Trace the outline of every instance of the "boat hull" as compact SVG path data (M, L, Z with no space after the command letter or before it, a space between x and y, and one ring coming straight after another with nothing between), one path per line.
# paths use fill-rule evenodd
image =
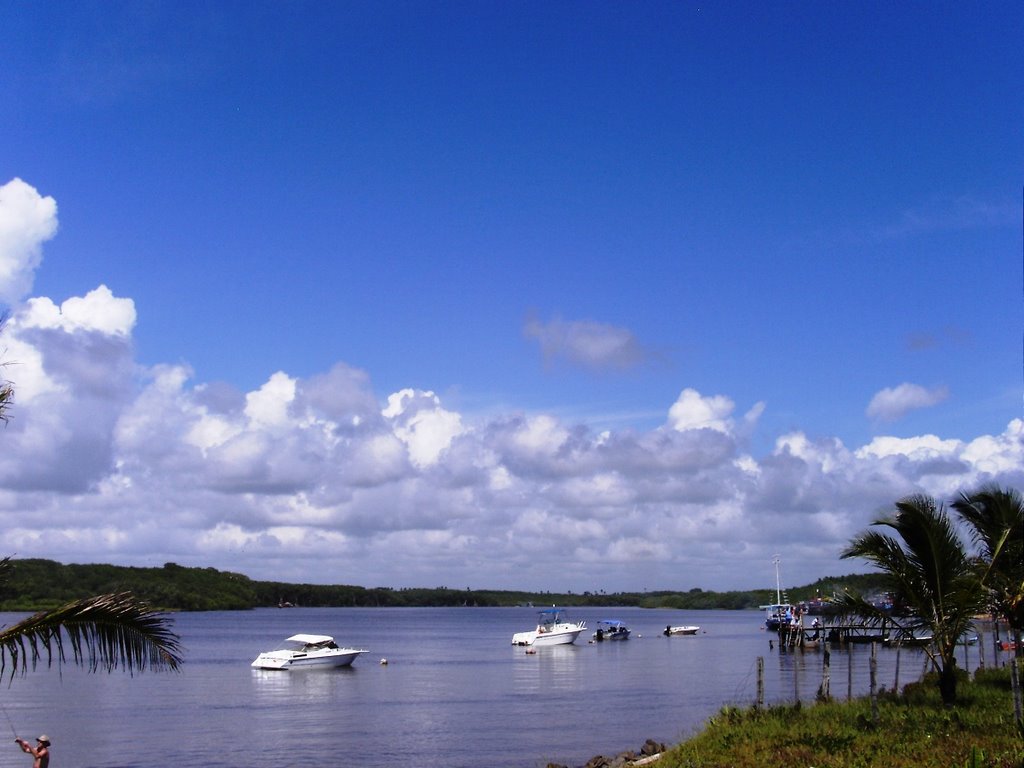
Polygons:
M592 636L592 642L621 641L629 640L630 630L625 624L618 620L603 620L599 623L597 631Z
M533 631L515 633L512 638L512 645L538 647L572 644L586 628L585 621L573 622L568 620L563 609L553 608L540 611L540 620Z
M667 627L664 633L668 636L679 635L695 635L699 632L700 628L699 626L677 626L675 627Z
M253 668L269 670L282 670L316 668L333 668L350 666L357 657L366 651L359 649L338 649L334 652L321 654L290 654L273 652L260 654L251 664Z
M573 644L585 628L578 625L570 625L572 629L559 629L543 632L535 630L527 632L513 634L512 645L540 647Z

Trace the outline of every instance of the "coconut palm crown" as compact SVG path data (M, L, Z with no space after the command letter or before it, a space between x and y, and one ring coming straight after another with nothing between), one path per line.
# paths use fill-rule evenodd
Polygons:
M1019 491L1011 488L1003 489L996 486L986 486L971 494L963 494L951 505L968 525L978 552L976 563L980 578L989 598L989 608L1007 623L1016 634L1024 630L1024 498Z

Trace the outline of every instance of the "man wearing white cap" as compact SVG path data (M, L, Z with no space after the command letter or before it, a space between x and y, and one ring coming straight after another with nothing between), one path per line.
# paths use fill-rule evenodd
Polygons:
M49 760L49 752L50 740L45 734L39 736L35 747L25 740L17 737L16 741L24 752L31 754L34 758L33 768L48 768Z

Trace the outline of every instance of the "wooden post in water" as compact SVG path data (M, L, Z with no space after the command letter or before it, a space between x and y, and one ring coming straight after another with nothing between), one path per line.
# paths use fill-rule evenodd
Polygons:
M996 667L1000 666L999 662L1000 658L1000 623L998 618L993 615L993 631L992 635L993 641L993 651Z
M1013 695L1015 715L1015 720L1018 726L1024 725L1024 714L1022 714L1022 699L1018 650L1021 637L1020 632L1010 635L1018 645L1015 649L1009 661L1011 668L1011 688Z
M893 689L894 693L899 693L900 662L900 656L902 644L901 640L897 640L896 644L895 671Z
M872 722L877 725L879 718L877 694L877 643L873 641L871 645L869 668L870 670L870 695L872 718Z
M847 701L852 700L853 674L853 661L854 645L847 642L847 658L848 664L847 673Z
M760 655L757 659L757 694L756 707L759 709L763 708L764 704L764 657Z
M793 672L794 700L796 703L800 703L800 661L794 657L792 666Z
M825 643L823 658L823 675L821 684L818 691L818 701L830 701L830 659L831 643L827 640Z

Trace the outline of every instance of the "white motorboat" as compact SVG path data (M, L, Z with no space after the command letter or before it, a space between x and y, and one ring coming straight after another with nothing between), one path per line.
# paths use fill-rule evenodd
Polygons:
M628 640L630 635L630 630L622 621L613 619L603 619L598 622L598 627L593 636L595 642Z
M663 633L665 636L680 635L696 635L699 631L701 627L692 625L678 626L667 625Z
M315 667L342 667L351 665L357 656L368 651L362 649L339 647L332 637L324 635L297 634L287 638L279 649L262 653L250 664L254 668L276 670Z
M537 647L570 644L574 643L577 638L586 628L585 621L575 622L570 622L563 609L553 608L540 611L537 628L530 631L515 633L512 638L512 644L519 646L533 646Z

